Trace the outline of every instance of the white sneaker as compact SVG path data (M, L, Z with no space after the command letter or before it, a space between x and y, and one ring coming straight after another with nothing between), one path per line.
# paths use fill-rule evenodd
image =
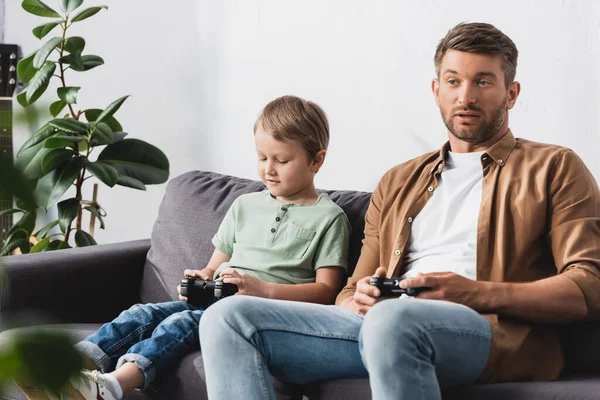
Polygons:
M109 389L105 379L99 371L82 370L79 375L69 380L70 385L61 396L60 400L118 400Z

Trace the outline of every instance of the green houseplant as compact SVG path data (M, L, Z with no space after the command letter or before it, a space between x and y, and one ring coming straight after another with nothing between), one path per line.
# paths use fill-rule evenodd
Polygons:
M28 83L27 88L17 96L17 100L24 108L34 104L47 89L52 78L58 79L59 86L56 92L57 100L50 105L50 113L54 118L45 124L23 144L16 157L16 167L33 186L34 204L17 200L17 207L3 212L23 215L7 234L4 247L0 251L0 255L9 254L19 247L23 253L53 250L75 246L79 247L96 244L92 236L82 229L82 213L88 212L100 222L100 228L104 229L103 211L96 202L83 200L82 185L93 176L110 187L120 185L145 191L145 185L165 183L169 175L169 161L162 151L148 143L135 139L125 139L126 134L114 115L124 103L128 96L121 97L103 109L94 108L82 110L77 109L77 95L81 87L67 85L67 73L88 71L103 64L103 59L97 55L85 54L85 38L68 35L69 27L93 16L107 7L97 6L81 9L83 0L58 0L60 13L39 0L23 0L22 7L26 12L52 20L33 28L33 36L45 40L40 49L23 58L17 65L17 73L21 82ZM46 209L57 206L58 218L34 233L37 210ZM72 185L75 190L74 196L62 199ZM49 39L43 39L52 32L59 34ZM51 233L57 225L61 233ZM37 243L31 239L32 235L37 239Z

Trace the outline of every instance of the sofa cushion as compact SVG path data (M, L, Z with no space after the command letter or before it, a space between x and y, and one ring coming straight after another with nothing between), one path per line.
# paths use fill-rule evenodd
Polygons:
M547 399L564 400L579 400L596 399L600 390L600 377L573 376L567 379L551 382L527 382L474 385L458 387L444 391L443 400L477 400L481 399L492 400L543 400ZM304 398L310 400L343 400L347 399L362 400L367 400L371 398L371 393L368 379L340 379L309 385L304 389Z
M208 172L192 171L177 177L169 182L151 234L151 246L145 263L140 295L143 303L163 302L177 299L176 287L182 278L185 269L202 269L208 262L214 249L211 241L228 209L234 200L242 194L264 190L264 185L260 182Z
M151 245L144 268L141 291L142 302L161 302L177 299L176 287L182 278L184 269L201 269L207 264L214 249L211 240L232 203L239 195L266 190L262 182L209 172L193 171L177 177L169 182L151 236ZM351 274L359 257L364 227L364 216L370 200L371 193L352 191L330 191L323 191L346 212L352 226L348 273Z

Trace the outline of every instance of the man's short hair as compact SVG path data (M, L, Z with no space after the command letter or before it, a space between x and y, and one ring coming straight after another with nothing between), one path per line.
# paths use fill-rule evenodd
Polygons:
M479 54L498 55L502 55L502 66L505 77L505 86L508 87L514 81L516 73L518 55L518 51L513 41L506 35L491 24L483 23L460 23L450 30L444 38L440 40L435 52L434 61L437 76L439 79L442 60L448 50L454 50Z
M329 143L329 126L326 114L320 106L314 103L295 96L287 95L278 98L268 103L261 113L254 126L254 133L260 124L278 140L282 141L295 140L301 143L311 159L315 157L320 150L326 150Z

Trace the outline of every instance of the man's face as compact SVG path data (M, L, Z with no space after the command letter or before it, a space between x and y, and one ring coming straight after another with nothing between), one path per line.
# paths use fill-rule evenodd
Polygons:
M483 143L494 137L499 132L504 133L508 128L507 111L513 107L519 90L513 88L517 83L511 84L508 90L505 86L504 75L501 56L470 53L453 50L448 50L442 60L439 77L433 81L432 88L445 125L451 134L461 141L475 145Z

